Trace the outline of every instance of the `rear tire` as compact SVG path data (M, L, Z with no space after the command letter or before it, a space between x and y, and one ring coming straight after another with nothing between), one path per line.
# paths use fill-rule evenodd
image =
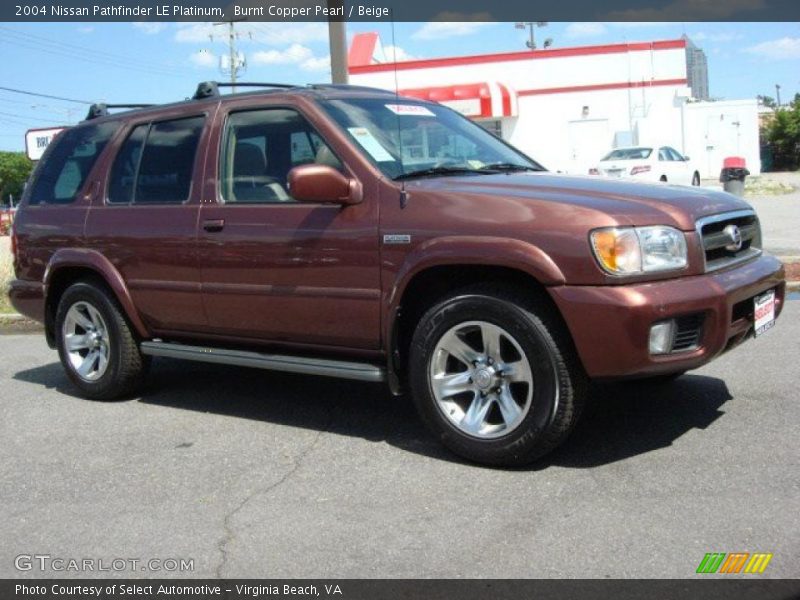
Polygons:
M528 464L553 450L567 438L580 415L587 393L587 379L576 357L571 340L558 316L546 300L531 302L532 294L509 289L498 291L498 286L474 286L460 291L440 301L423 315L413 337L410 352L409 377L413 398L422 420L440 441L454 453L478 463L497 466L520 466Z
M112 400L131 395L141 383L149 362L140 352L134 335L115 299L103 288L91 282L78 282L69 287L59 301L55 323L55 336L60 359L69 378L85 397L97 400Z

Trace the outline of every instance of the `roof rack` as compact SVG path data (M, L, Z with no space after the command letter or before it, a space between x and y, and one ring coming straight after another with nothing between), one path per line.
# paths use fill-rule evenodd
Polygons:
M272 88L292 89L299 86L291 84L264 82L235 82L237 83L225 82L208 81L199 83L193 98L196 100L219 96L219 87L249 87Z
M153 104L114 104L96 103L91 105L85 120L90 120L99 118L110 115L109 109L116 108L126 108L128 109L143 108L154 106Z
M332 84L323 83L321 84L310 84L306 87L316 90L345 90L369 92L383 93L391 95L396 95L395 91L372 87L347 84Z

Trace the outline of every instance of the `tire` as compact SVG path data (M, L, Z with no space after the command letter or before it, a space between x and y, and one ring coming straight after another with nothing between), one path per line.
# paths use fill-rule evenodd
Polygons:
M96 400L113 400L131 395L143 380L149 361L140 353L137 341L132 331L116 301L104 288L89 282L78 282L69 287L64 293L58 305L55 322L55 336L60 359L69 378L84 397Z
M666 176L664 175L662 175L659 180L661 182L667 183L666 182L668 181Z
M571 339L555 310L542 297L538 303L528 289L524 295L513 289L498 290L497 286L473 286L440 301L423 315L412 338L409 361L410 388L418 411L424 423L444 445L459 456L486 465L512 467L526 465L552 451L566 439L580 416L588 390L587 379L574 351ZM473 359L480 362L468 367ZM488 349L483 340L490 340Z
M700 186L700 178L699 173L695 172L692 179L691 185L696 187Z

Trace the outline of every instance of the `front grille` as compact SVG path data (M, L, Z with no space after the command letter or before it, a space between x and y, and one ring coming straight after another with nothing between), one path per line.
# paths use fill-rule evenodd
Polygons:
M671 352L684 352L694 350L700 346L704 317L703 313L698 313L676 318L676 324L675 336L672 345Z
M705 260L705 272L713 271L746 261L761 254L761 233L759 221L754 211L750 210L742 210L710 216L698 220L696 226L703 244ZM741 238L741 247L735 248L732 234L737 228Z

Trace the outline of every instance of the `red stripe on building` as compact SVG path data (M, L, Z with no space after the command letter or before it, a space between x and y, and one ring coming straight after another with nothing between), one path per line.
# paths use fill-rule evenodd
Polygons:
M625 82L561 87L521 90L517 92L518 96L528 96L569 93L591 91L622 89L663 86L678 85L687 85L687 79L669 79L665 80L657 80L633 82Z
M348 55L348 64L350 67L361 66L367 66L371 64L374 52L378 39L378 33L365 33L354 36Z
M685 39L650 42L615 44L516 52L432 59L426 59L394 63L366 64L349 61L349 72L353 74L359 74L400 70L407 70L442 67L460 66L486 63L582 56L622 53L637 51L654 51L685 48L686 44ZM353 38L353 47L359 37L360 33Z

